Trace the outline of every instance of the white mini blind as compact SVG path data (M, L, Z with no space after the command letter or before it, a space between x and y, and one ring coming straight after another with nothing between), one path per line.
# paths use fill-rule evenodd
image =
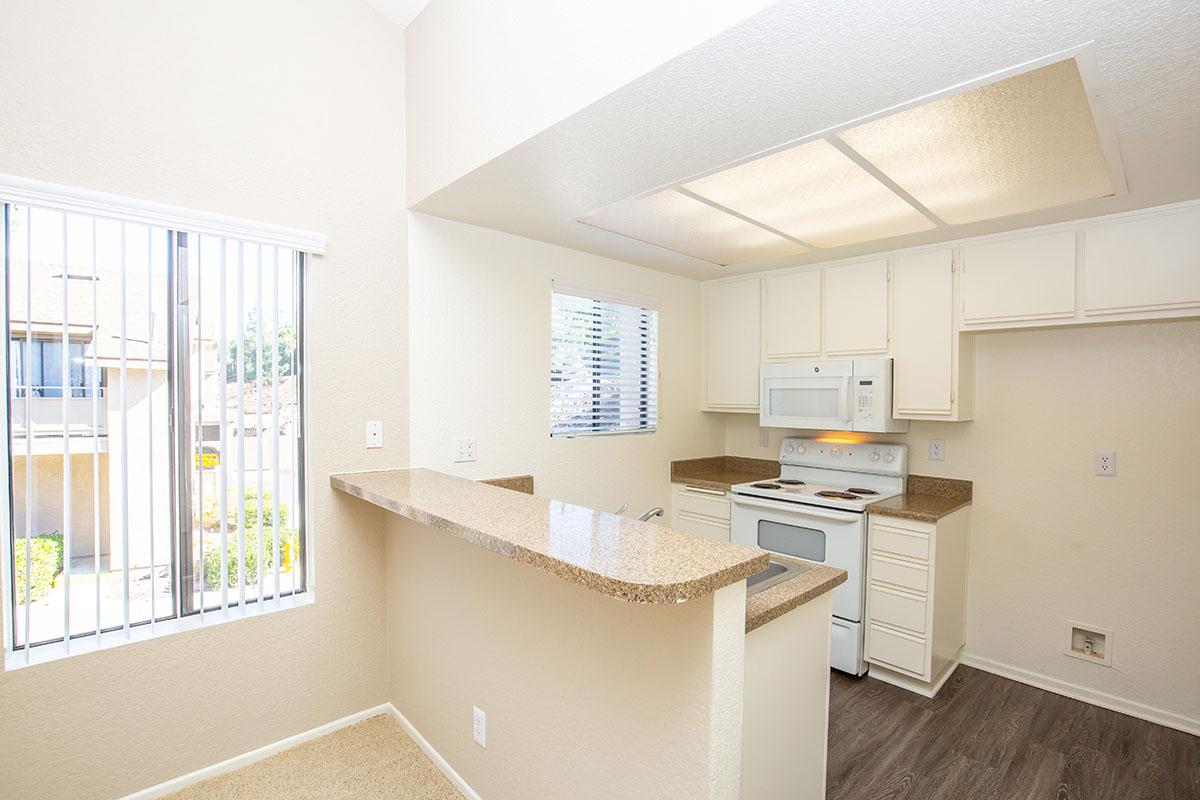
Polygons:
M552 438L655 430L657 422L658 384L658 311L646 303L621 301L594 296L583 290L566 290L557 286L552 293L550 432Z

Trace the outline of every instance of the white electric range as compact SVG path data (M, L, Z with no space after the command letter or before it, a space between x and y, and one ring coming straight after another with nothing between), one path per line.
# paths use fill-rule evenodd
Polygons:
M781 476L777 479L732 486L731 540L737 543L846 570L849 580L832 591L831 667L859 676L867 671L863 651L867 534L866 505L904 493L907 473L907 446L897 444L832 442L801 438L786 438L780 449Z

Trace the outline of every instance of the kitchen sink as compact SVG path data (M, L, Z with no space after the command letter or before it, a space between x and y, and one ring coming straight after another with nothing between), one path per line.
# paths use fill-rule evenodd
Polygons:
M807 568L800 564L792 562L786 562L771 558L767 568L747 578L747 595L753 595L789 579L802 572L806 571Z

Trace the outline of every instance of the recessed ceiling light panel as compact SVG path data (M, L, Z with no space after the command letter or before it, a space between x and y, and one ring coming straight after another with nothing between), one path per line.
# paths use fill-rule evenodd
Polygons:
M586 224L720 265L763 259L806 252L807 247L673 190L667 190L645 197L619 202L580 220Z
M827 141L818 139L722 171L688 183L684 188L715 203L818 247L834 247L934 229L934 223Z
M1113 194L1108 167L1088 99L1075 59L1068 59L955 95L929 102L858 126L838 134L840 139L949 225L977 222Z

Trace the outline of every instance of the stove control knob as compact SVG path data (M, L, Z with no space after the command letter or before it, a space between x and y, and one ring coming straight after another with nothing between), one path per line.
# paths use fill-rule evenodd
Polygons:
M841 448L835 447L831 449L831 454L833 458L841 458L843 454Z
M797 455L804 455L807 451L807 447L803 444L795 444L795 451Z
M796 448L794 444L790 443L787 443L784 448L785 453L791 454L791 453L795 452Z
M883 454L883 461L888 464L892 463L895 459L895 454L890 451Z
M878 450L874 450L868 455L868 460L872 462L878 462L882 456Z

